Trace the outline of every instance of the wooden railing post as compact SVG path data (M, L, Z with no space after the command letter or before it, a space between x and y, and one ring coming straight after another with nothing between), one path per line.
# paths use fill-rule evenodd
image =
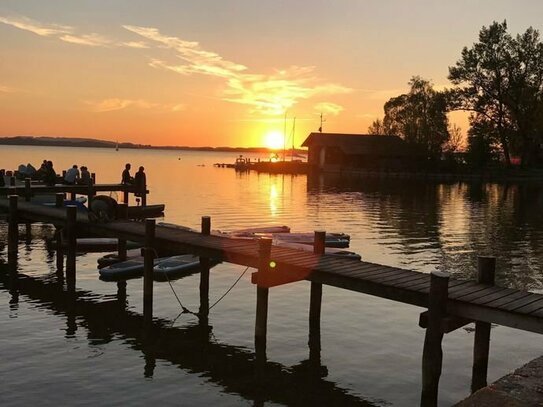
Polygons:
M209 288L210 266L210 259L207 257L199 257L200 265L200 283L199 287L200 295L200 305L199 314L200 322L206 323L209 313ZM201 231L202 235L209 236L211 229L211 218L208 216L203 216L201 219Z
M448 296L448 288L449 274L437 271L433 271L430 276L430 290L428 300L428 326L425 333L425 337L422 361L422 384L421 407L433 407L437 406L439 380L442 369L442 341L443 337L442 324L442 320L446 315L446 307Z
M491 324L487 322L475 321L475 328L472 376L471 391L474 392L487 385L487 380L488 362L490 346L490 338ZM494 285L495 281L495 271L496 259L493 257L486 257L480 256L478 259L478 282L482 284Z
M123 202L128 205L129 203L129 192L128 190L129 186L127 185L125 185L123 191Z
M320 351L321 347L320 332L321 309L322 299L322 284L313 282L311 282L310 300L309 319L309 337L310 361L320 364ZM324 254L325 248L325 241L326 231L314 231L314 245L313 250L315 254Z
M76 279L76 250L77 246L76 237L76 227L77 207L74 205L68 205L66 208L67 220L66 224L67 246L66 273L66 280L68 291L75 291Z
M144 260L144 276L143 299L143 303L144 323L145 327L149 327L152 325L153 311L153 275L154 259L155 255L154 251L155 241L155 219L146 219L145 224L145 237Z
M16 270L18 251L18 195L9 195L9 201L8 242L8 264L12 270Z
M257 359L262 354L265 358L266 348L267 324L268 306L268 300L269 290L268 288L257 285L256 321L255 324L255 348L257 355ZM266 273L270 272L270 265L271 249L272 239L259 239L259 273Z
M25 201L29 202L31 199L32 194L31 189L31 178L25 178Z

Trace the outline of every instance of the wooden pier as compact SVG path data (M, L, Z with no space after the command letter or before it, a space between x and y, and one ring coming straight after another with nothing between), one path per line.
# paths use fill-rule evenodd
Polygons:
M46 207L24 202L14 195L7 200L0 200L0 208L9 209L8 259L14 273L17 259L17 223L44 222L67 228L68 236L66 272L68 288L75 292L76 283L74 231L100 236L115 237L123 241L130 240L145 243L144 304L144 326L152 326L153 299L152 258L154 248L159 247L175 253L187 252L199 255L204 270L201 274L200 294L201 302L199 318L207 318L208 311L209 265L208 259L213 258L258 269L252 276L252 281L257 287L255 346L257 360L265 360L268 300L268 290L276 286L306 279L311 282L311 296L309 310L310 362L320 364L320 311L322 299L322 285L328 285L426 308L420 317L419 325L426 329L422 366L423 383L421 406L437 406L438 385L442 366L442 344L443 335L474 321L476 325L472 387L473 392L486 385L491 323L543 334L543 295L494 286L495 259L484 257L479 258L479 281L453 280L447 273L435 272L429 274L371 263L332 258L323 254L324 232L316 232L314 254L271 245L271 240L237 240L210 235L210 218L202 218L202 233L155 225L154 220L147 220L143 223L122 219L107 223L91 223L86 214L76 212L75 207Z

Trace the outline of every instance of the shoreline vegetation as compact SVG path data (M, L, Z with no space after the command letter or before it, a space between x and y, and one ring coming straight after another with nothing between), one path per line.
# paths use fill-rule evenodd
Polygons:
M13 136L11 137L0 137L0 145L16 145L39 146L70 147L110 148L114 150L117 146L120 149L145 149L158 150L205 151L228 152L263 153L277 153L278 150L271 149L264 147L229 147L223 146L217 147L203 146L199 147L179 146L155 146L147 144L139 144L127 142L118 143L113 141L102 140L89 138L54 137L50 136ZM295 153L305 154L308 152L304 149L294 149ZM290 153L292 149L286 150Z

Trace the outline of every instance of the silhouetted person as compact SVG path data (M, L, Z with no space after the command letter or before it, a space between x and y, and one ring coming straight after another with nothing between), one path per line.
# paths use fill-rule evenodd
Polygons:
M56 182L57 175L53 167L53 165L52 161L47 161L45 167L45 172L43 180L44 180L45 185L50 186L54 186Z
M121 183L124 184L132 184L134 181L133 176L132 178L130 174L131 164L129 163L128 162L125 166L125 168L122 173L122 178Z
M86 166L82 166L81 169L81 175L78 183L81 184L85 185L89 185L92 183L92 179L91 175Z
M64 179L64 183L70 185L74 185L79 180L80 174L79 170L77 165L73 165L72 168L68 169L66 172Z
M138 192L135 193L136 196L141 196L145 193L146 185L146 175L144 172L144 167L140 166L134 177L134 184Z

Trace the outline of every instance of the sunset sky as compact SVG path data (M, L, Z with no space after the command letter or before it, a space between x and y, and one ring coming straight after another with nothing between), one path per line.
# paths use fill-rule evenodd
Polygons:
M320 112L324 117L324 132L365 133L372 120L383 117L383 105L389 98L406 92L410 76L419 75L430 80L439 88L450 86L447 79L448 68L459 59L462 48L475 42L482 26L507 19L510 33L519 33L531 26L541 31L543 27L543 1L496 1L315 0L311 1L205 0L186 1L100 0L84 1L0 0L0 136L37 135L84 137L158 145L213 146L261 146L272 143L283 132L285 111L287 116L287 146L292 144L292 118L296 117L295 145L299 146L310 132L318 130ZM465 115L455 113L450 117L466 131Z

